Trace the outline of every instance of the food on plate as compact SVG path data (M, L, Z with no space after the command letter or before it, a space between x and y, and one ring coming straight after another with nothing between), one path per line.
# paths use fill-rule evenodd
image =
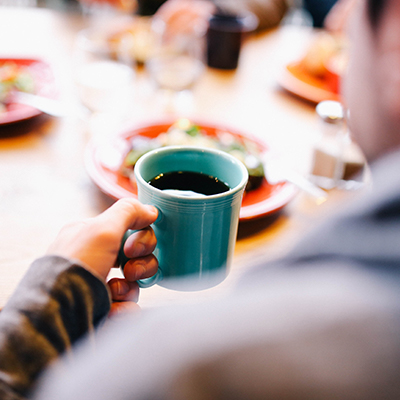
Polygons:
M249 174L249 180L245 190L249 191L257 189L261 184L265 176L261 155L261 151L255 142L234 135L224 130L217 131L215 135L209 135L199 126L186 119L181 119L175 123L166 131L154 138L150 138L138 135L134 136L131 140L131 146L125 157L120 170L123 175L133 179L133 171L135 164L140 157L149 151L160 147L178 145L188 145L213 148L224 151L234 156L243 162L247 169Z
M0 113L7 111L7 106L12 100L13 93L16 91L21 91L30 93L34 92L35 86L34 79L29 71L27 66L19 65L17 63L10 61L6 61L0 65Z
M144 64L151 55L154 49L156 39L154 33L151 28L151 17L138 17L128 24L124 24L117 29L116 29L108 35L108 42L111 50L116 49L120 52L122 51L124 55L135 61L139 64Z
M346 41L342 36L336 35L323 31L316 35L304 55L300 61L300 65L310 74L316 77L323 78L331 72L331 65L335 63L335 72L339 75L341 75L347 63Z

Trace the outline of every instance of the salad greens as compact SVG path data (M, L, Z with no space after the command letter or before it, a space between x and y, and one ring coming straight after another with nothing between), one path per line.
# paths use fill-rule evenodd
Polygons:
M13 92L17 91L21 91L31 93L34 91L34 80L32 76L28 71L26 66L21 66L11 61L8 61L0 65L0 113L6 111L6 107L8 103L12 100L12 96Z
M132 178L133 169L136 162L141 156L149 151L160 147L176 145L186 145L215 148L226 152L234 156L244 163L249 173L249 180L245 191L250 191L258 188L261 184L265 176L263 164L261 160L260 151L256 143L252 141L240 138L226 131L217 131L216 135L212 136L207 133L197 125L193 124L188 120L183 119L178 121L169 128L167 132L162 133L154 138L149 138L142 136L134 136L131 140L131 148L125 158L121 167L121 173L127 177Z

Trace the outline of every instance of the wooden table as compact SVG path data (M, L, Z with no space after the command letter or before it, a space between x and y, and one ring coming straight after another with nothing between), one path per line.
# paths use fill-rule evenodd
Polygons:
M8 126L0 126L0 308L5 303L32 261L42 255L61 227L68 222L96 215L111 204L112 200L101 193L88 177L83 161L86 144L96 132L96 126L74 117L54 118L42 115L34 119ZM276 80L286 62L296 57L307 42L307 33L285 28L249 37L243 47L238 71L232 72L207 70L194 90L194 105L191 117L214 123L226 125L258 137L266 142L271 148L284 154L300 172L306 171L317 129L313 105L293 97L278 88ZM234 285L238 277L258 259L268 260L285 252L316 220L336 206L344 194L332 193L324 206L318 207L313 199L301 193L278 215L240 224L238 240L230 275L221 285L201 292L183 293L164 289L158 286L142 290L140 303L144 308L176 301L197 301L223 293ZM0 55L42 58L50 62L54 70L61 98L70 101L78 101L71 71L71 58L75 34L89 23L79 15L66 15L43 9L0 8ZM145 90L147 79L145 71L138 71L136 83L136 103L130 114L130 124L134 125L162 117L160 110L153 107L152 94ZM119 129L114 125L111 130Z

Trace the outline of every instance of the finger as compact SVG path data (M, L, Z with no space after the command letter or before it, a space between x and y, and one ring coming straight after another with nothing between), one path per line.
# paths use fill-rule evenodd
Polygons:
M131 234L126 241L124 247L124 251L125 255L129 258L134 258L146 256L152 253L156 246L157 242L156 237L153 230L150 227L137 231Z
M112 278L108 283L109 288L111 293L111 297L113 301L132 301L137 302L139 298L139 287L137 283L132 281L130 282L124 279L116 278Z
M142 257L135 259L129 260L125 265L123 273L127 281L132 282L136 281L140 279L148 278L152 276L157 272L158 266L158 261L154 255L147 255L149 256Z
M111 318L131 313L136 313L141 311L141 309L139 305L134 302L130 301L124 301L120 302L116 302L112 303L111 308L109 313L109 317Z
M98 216L99 222L105 224L112 229L114 229L122 234L129 229L141 229L146 227L153 223L157 219L158 211L155 207L148 205L144 205L137 200L132 198L123 198L115 203L100 215Z

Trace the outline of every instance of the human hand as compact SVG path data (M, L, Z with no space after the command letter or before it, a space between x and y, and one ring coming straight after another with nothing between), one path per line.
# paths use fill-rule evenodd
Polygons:
M212 2L205 0L168 0L161 6L154 17L159 19L165 23L167 33L172 35L181 34L196 33L200 34L204 33L207 28L208 20L216 9Z
M111 268L115 266L119 250L124 233L129 229L140 230L129 237L124 246L124 250L127 257L132 258L125 266L124 271L125 279L111 279L109 284L113 300L120 301L131 299L137 300L139 290L135 280L151 276L157 271L158 263L156 259L152 254L156 244L156 239L154 233L149 225L157 219L157 210L153 206L145 205L134 199L127 198L118 201L108 209L98 216L65 226L49 248L47 253L61 256L70 259L78 260L90 271L105 280Z

